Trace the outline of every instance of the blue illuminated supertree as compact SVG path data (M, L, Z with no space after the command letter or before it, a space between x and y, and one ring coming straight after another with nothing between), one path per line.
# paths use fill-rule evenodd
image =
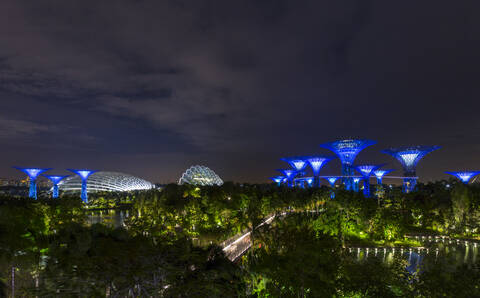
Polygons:
M331 197L332 199L335 198L335 191L334 193L335 185L336 181L340 178L339 177L331 176L329 177L324 177L329 183L332 189L331 192Z
M303 177L298 177L300 178L295 178L294 181L294 186L297 187L305 188L305 178Z
M382 180L385 175L394 171L396 171L393 169L388 169L384 170L377 170L373 173L377 179L377 184L380 185L382 184Z
M51 168L28 168L14 167L14 168L23 172L28 175L29 179L29 197L32 198L37 199L37 190L36 181L39 175L49 170L51 170Z
M312 169L314 177L314 181L312 181L316 187L320 187L320 184L319 173L322 167L330 161L337 157L325 156L309 156L304 159L308 162L308 163Z
M286 177L284 176L276 176L274 177L270 177L270 179L271 179L279 185L277 186L281 186L281 185L286 179Z
M364 183L364 187L363 191L365 197L370 197L370 177L374 171L383 166L383 164L381 165L360 165L355 167L358 172L363 176Z
M88 203L87 184L87 181L90 176L96 172L99 172L95 170L82 170L68 169L68 171L70 171L76 174L80 177L82 181L81 198L85 203Z
M314 178L312 177L306 177L305 180L307 183L308 187L312 187L313 186Z
M356 157L359 153L361 151L367 147L376 144L376 142L371 140L356 140L351 139L347 140L342 140L326 143L319 146L328 149L332 151L338 156L341 161L342 165L342 176L348 176L343 178L344 183L347 190L352 190L354 187L353 180L351 176L354 176L354 171L353 164Z
M480 174L480 171L462 171L458 172L444 172L446 173L454 176L461 180L463 183L468 184L471 179L475 176L479 174Z
M277 171L280 171L284 176L286 179L288 188L289 187L293 187L293 178L297 175L297 171L296 171L292 169L277 169Z
M281 160L286 162L294 169L298 172L304 170L307 165L306 157L300 156L296 157L291 157L281 158Z
M416 167L418 162L427 154L431 152L440 148L440 146L414 146L410 147L406 147L392 148L381 151L394 157L401 163L404 170L404 180L403 191L407 193L413 191L415 188L417 179L416 174Z
M69 177L68 175L64 176L46 175L42 175L47 178L53 183L52 194L52 198L58 198L59 196L59 188L58 186L59 182L68 177Z
M353 190L356 192L360 191L359 190L359 183L361 180L362 179L358 177L354 177L353 180L354 185Z

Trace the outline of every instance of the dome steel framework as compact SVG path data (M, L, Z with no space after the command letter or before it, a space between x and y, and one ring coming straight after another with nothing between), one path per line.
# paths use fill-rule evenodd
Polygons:
M214 171L209 168L205 166L196 165L191 167L184 172L178 182L179 185L187 184L203 186L210 186L217 185L219 186L223 184L222 180Z
M101 171L93 174L88 178L87 191L90 192L109 191L114 192L123 192L141 190L146 190L155 188L154 184L142 179L127 174L115 172L105 172ZM71 176L59 182L59 190L66 192L78 192L82 191L82 178L79 176Z

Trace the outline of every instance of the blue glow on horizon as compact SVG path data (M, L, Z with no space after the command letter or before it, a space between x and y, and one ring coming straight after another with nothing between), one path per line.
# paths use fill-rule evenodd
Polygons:
M480 174L480 171L463 171L459 172L444 172L446 173L454 176L461 180L463 183L468 184L471 179L475 176L479 174Z

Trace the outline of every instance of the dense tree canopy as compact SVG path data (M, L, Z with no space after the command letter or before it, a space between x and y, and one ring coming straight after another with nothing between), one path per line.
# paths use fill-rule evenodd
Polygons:
M337 189L335 199L330 199L330 188L294 189L269 185L237 185L229 182L220 187L203 187L168 185L162 190L128 193L106 193L92 194L90 203L85 206L79 198L63 197L57 200L47 199L35 200L11 197L0 198L0 294L11 295L13 289L18 296L42 296L183 297L231 297L240 296L263 297L328 297L415 296L422 297L443 296L472 297L479 294L479 263L465 266L446 255L438 258L425 257L419 272L412 275L405 270L407 260L398 255L389 263L372 256L359 261L347 249L353 246L380 247L425 245L405 236L423 234L480 239L480 187L451 182L420 184L416 192L404 195L399 189L377 188L377 195L382 199L366 198L361 194ZM252 231L250 239L252 248L234 264L223 254L221 243L248 230ZM273 223L260 225L270 215L277 215ZM122 218L117 222L110 220L111 214L122 213ZM101 218L100 223L94 223L93 217Z

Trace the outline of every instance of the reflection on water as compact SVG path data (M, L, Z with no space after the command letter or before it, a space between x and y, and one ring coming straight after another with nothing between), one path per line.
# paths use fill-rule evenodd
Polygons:
M370 257L374 257L381 258L386 264L392 264L395 257L401 257L408 261L407 270L411 273L417 272L417 271L425 258L434 258L435 261L440 260L449 262L455 265L466 265L470 268L477 262L480 244L478 242L459 240L447 240L433 241L425 243L426 247L406 248L349 248L350 253L355 254L357 261L362 261Z
M88 215L88 223L92 225L95 224L100 223L114 227L115 228L122 227L126 226L124 224L125 219L129 217L129 210L107 209L103 209L101 210L92 210Z

